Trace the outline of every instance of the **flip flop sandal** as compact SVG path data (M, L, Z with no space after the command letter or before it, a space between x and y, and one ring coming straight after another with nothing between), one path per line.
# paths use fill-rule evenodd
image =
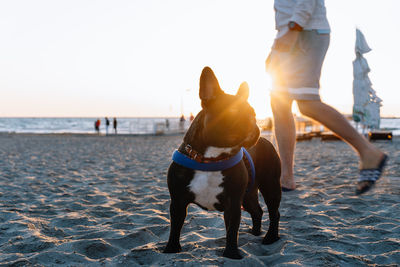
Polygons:
M385 153L382 159L377 168L373 169L364 169L360 170L359 174L358 185L364 185L360 188L357 188L355 192L357 196L366 192L372 188L375 183L381 176L383 172L383 170L386 164L388 157Z

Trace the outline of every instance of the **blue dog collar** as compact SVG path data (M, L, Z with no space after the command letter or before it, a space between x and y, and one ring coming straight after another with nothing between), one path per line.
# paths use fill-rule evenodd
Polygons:
M255 180L255 166L252 158L246 149L242 147L238 153L232 157L228 159L214 162L205 163L199 162L176 150L174 152L172 156L172 160L176 163L180 165L191 169L203 171L220 171L231 168L239 163L243 158L244 155L247 162L246 167L249 168L251 181L250 182L247 189L247 193L253 187Z
M195 160L182 153L177 150L175 150L172 156L172 160L178 164L191 169L203 171L221 171L232 167L236 165L242 160L244 148L241 148L237 154L232 157L228 158L229 159L219 161L206 163L198 162Z
M243 158L243 153L248 162L251 175L250 174L251 180L251 184L249 185L250 189L253 185L256 174L256 170L253 160L250 155L243 146L236 155L228 159L214 162L210 162L206 163L200 162L194 160L182 153L177 150L176 149L172 155L172 160L178 164L190 169L202 171L207 171L211 172L222 171L231 168L240 162Z

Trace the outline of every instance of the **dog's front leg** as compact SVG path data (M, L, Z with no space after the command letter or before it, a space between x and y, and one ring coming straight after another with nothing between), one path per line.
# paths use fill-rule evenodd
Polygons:
M187 214L187 209L188 203L187 203L180 199L181 200L171 200L170 209L170 220L171 226L169 239L166 248L164 249L164 253L176 253L181 251L181 248L179 240L182 227Z
M231 199L224 212L224 217L226 229L226 246L222 256L234 259L241 259L243 258L240 254L238 247L238 232L240 224L241 214L241 204L239 200L233 200Z

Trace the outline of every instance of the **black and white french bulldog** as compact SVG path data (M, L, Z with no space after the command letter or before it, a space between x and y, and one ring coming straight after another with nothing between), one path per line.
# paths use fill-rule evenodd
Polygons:
M241 217L241 207L251 215L253 225L252 234L261 235L261 222L263 213L258 200L258 191L260 190L268 208L270 222L268 231L263 240L262 244L270 244L279 239L278 231L280 214L278 209L280 204L281 196L280 175L281 169L279 157L271 143L265 139L259 137L260 131L256 123L255 112L247 101L249 90L247 83L242 83L236 95L225 94L220 87L218 81L210 67L204 67L200 79L200 96L202 109L191 124L178 151L189 158L202 163L223 161L236 155L243 147L247 149L253 160L255 169L255 179L251 182L251 175L244 159L240 160L235 166L219 171L202 171L183 166L175 162L171 163L168 172L168 186L171 198L170 209L170 218L171 226L169 239L164 253L176 253L181 251L180 240L180 234L187 212L187 207L190 203L194 203L206 210L214 210L223 211L226 229L226 246L222 256L234 259L242 259L238 247L238 233Z

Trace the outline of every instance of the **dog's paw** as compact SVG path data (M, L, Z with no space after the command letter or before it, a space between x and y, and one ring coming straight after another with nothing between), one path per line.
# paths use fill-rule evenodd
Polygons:
M242 259L243 257L240 253L238 249L225 249L223 253L223 256L231 259Z
M182 249L180 245L181 244L175 245L173 245L167 244L166 248L164 249L163 253L178 253L182 251Z
M253 234L255 236L259 236L261 233L261 229L260 228L256 229L257 228L252 228L251 230L251 234Z
M264 238L262 242L262 244L267 245L271 244L275 242L281 238L277 235L269 235L267 234Z

